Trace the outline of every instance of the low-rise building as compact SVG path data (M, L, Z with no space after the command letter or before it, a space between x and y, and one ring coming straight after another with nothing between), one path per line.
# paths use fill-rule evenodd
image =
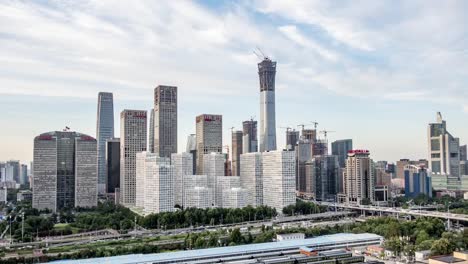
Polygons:
M289 234L277 234L276 239L278 241L295 240L301 239L305 239L305 234L303 233L291 233Z

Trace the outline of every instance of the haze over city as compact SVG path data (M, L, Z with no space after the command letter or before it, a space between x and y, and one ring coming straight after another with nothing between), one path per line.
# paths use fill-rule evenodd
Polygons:
M259 118L257 64L259 59L252 51L258 47L278 63L276 77L277 137L279 149L285 144L283 127L289 126L298 129L297 125L317 120L320 129L337 131L329 134L329 140L353 138L355 147L370 149L374 160L390 160L427 158L427 123L434 121L436 111L442 111L451 132L461 138L461 144L466 144L468 108L467 72L468 20L465 13L468 8L466 1L353 1L345 2L323 1L194 1L142 1L131 3L106 1L52 2L45 1L29 2L4 1L0 3L0 83L0 103L2 130L0 141L0 160L17 159L26 162L32 160L33 137L45 131L60 130L66 127L95 136L97 93L102 90L114 93L115 126L119 127L118 113L124 109L151 109L153 102L153 88L160 84L174 85L179 87L179 151L184 149L187 135L195 132L195 116L202 113L223 114L224 143L230 143L230 127L240 128L241 121L252 117Z

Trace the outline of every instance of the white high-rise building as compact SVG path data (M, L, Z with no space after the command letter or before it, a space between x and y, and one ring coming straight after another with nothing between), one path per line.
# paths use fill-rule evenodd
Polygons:
M276 208L277 212L281 214L283 208L296 202L296 197L295 193L296 189L295 174L296 176L295 156L295 152L291 151L272 151L262 153L263 169L263 203L264 205Z
M135 206L137 207L144 208L145 193L146 167L146 161L147 157L156 156L156 154L150 152L144 151L142 152L136 153L136 164L135 175L136 181Z
M263 205L263 177L262 154L258 152L253 152L251 153L245 153L240 156L241 165L240 170L240 175L241 187L247 190L247 195L246 204L254 207Z
M225 194L232 189L237 188L238 190L241 186L240 185L240 177L238 176L217 176L216 179L215 196L214 194L215 199L215 203L216 207L226 207L223 203ZM240 201L239 204L241 203Z
M166 212L170 212L174 211L174 178L173 171L174 167L170 163L170 158L158 157L155 155L150 155L146 157L145 165L146 171L144 194L144 213L146 214Z
M260 85L260 152L276 150L277 149L276 138L275 108L275 85L276 63L268 58L264 58L262 62L258 63L258 70Z
M429 169L435 174L446 174L457 177L460 177L460 146L459 139L452 136L447 130L446 121L442 117L441 113L437 112L437 122L428 124L428 134L429 158Z
M212 188L208 188L208 177L205 175L185 175L184 178L184 186L183 190L184 197L183 202L184 200L183 207L186 208L190 208L194 207L199 208L209 208L214 207L215 204L213 195L214 193Z
M184 191L185 193L184 182L185 176L194 174L193 167L193 154L184 152L184 153L177 154L175 153L171 155L171 163L174 167L174 189L175 195L174 199L175 205L183 206L185 203L184 199L185 197Z
M225 156L221 153L211 153L203 155L203 170L208 178L208 188L212 189L214 193L213 194L216 206L220 207L222 206L217 203L222 202L222 198L218 196L219 192L218 191L217 183L218 185L217 178L223 176L224 176L224 162Z
M344 183L343 187L347 202L360 204L366 200L370 203L374 202L375 198L375 185L374 164L371 158L370 159L368 150L353 150L348 153L345 170L343 175Z
M243 207L247 206L247 190L242 188L232 188L223 192L223 208L243 208Z
M127 206L136 206L136 153L146 151L147 143L147 111L141 110L123 110L120 115L120 143L121 141L120 148L120 171L120 203Z

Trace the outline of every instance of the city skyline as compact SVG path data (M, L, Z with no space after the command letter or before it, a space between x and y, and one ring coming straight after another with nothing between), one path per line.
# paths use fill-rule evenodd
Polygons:
M1 140L0 160L18 159L25 163L32 160L32 138L43 131L58 130L69 125L73 130L95 135L96 96L101 91L114 93L114 116L124 109L150 110L152 90L156 85L167 83L179 87L178 153L183 150L187 135L195 132L194 116L204 113L215 113L223 115L223 143L229 144L231 125L240 130L242 122L253 116L259 121L257 64L259 60L251 51L258 45L273 60L278 62L276 102L277 149L284 149L284 132L280 126L294 126L314 120L319 122L319 128L338 131L329 135L329 141L351 138L356 148L370 149L374 160L388 160L428 158L427 148L426 127L437 111L442 112L454 136L459 137L462 145L467 143L466 106L467 89L462 81L467 64L461 61L465 55L466 40L459 37L466 34L464 19L459 12L465 8L455 4L438 8L437 4L419 9L414 18L400 14L402 21L413 24L405 29L419 33L420 42L398 34L377 23L374 28L391 34L393 43L384 44L384 39L375 38L383 35L372 30L359 19L353 18L351 4L340 8L345 14L341 21L327 4L312 7L327 14L314 19L297 11L301 8L312 10L309 6L291 5L281 10L281 3L265 2L235 4L199 2L162 3L160 9L145 1L140 4L155 12L167 11L169 15L177 14L188 23L199 25L200 29L186 29L187 36L194 36L193 50L180 52L173 62L166 62L167 54L155 64L141 58L142 52L116 54L131 43L136 49L150 52L153 43L156 54L165 48L164 44L177 38L171 34L159 47L151 41L156 32L132 32L139 27L127 27L118 19L114 21L103 18L100 9L107 6L91 2L88 9L78 3L68 6L60 4L2 3L0 9L5 11L0 20L14 28L28 22L42 28L43 37L28 31L10 32L9 28L0 28L2 33L11 33L11 37L2 37L3 57L9 62L0 78L4 84L0 89L0 110L5 113L0 120L10 125ZM398 27L387 16L392 14L384 12L389 2L378 5L367 5L364 13L386 14L383 20L390 26ZM438 24L441 31L450 25L450 31L438 37L422 29L428 25L417 24L417 18L426 18L424 22ZM107 52L99 54L100 46L90 47L91 43L103 44L97 32L107 34L116 44ZM120 75L125 63L142 65L149 70L143 70L133 77L128 74ZM39 51L26 45L30 41L38 45L48 45L56 39L55 51ZM120 34L131 34L144 39L141 45L123 39ZM73 46L74 39L67 40L68 35L77 32L85 45ZM129 20L138 22L142 29L152 21L130 16ZM289 52L280 50L281 45L264 44L268 37L284 45ZM410 12L422 6L412 3L399 6ZM59 60L67 48L76 48L77 54L70 54ZM51 27L60 33L55 36L48 35L44 27ZM234 30L246 29L245 40L237 40L242 35ZM333 22L354 21L348 28ZM426 64L423 68L407 62L419 58L418 64ZM177 9L194 11L192 18ZM187 55L191 62L181 66L176 61L186 61ZM43 56L51 57L50 62L39 62ZM57 25L66 17L71 24ZM234 47L227 45L225 39L234 41ZM115 18L123 18L123 13L115 12ZM441 15L432 20L428 18L433 13ZM425 68L434 74L421 74ZM52 62L66 67L59 70ZM388 44L395 44L395 50L389 49ZM448 65L453 65L453 71L445 69ZM28 14L27 22L20 14ZM180 30L180 25L168 24ZM43 11L50 11L50 16L44 15ZM95 76L95 72L102 74L103 78ZM27 69L35 65L37 71ZM125 7L113 6L118 11ZM350 67L343 73L341 67ZM160 67L167 63L167 70ZM116 119L115 127L121 126ZM22 45L12 46L16 41ZM413 51L421 46L422 51ZM64 10L63 14L53 13ZM447 36L447 41L439 40ZM199 63L201 57L207 59Z

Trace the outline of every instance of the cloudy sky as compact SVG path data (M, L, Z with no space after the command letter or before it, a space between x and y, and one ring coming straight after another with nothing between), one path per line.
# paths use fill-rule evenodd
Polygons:
M259 91L256 64L259 60L252 52L257 46L277 62L277 130L279 147L284 145L284 127L319 121L319 128L336 131L328 135L330 140L352 138L356 148L369 148L374 159L393 161L402 158L426 158L427 123L434 120L436 111L442 112L452 133L468 143L468 1L311 1L272 0L258 1L122 1L95 0L91 1L7 1L0 1L0 160L11 159L32 160L33 137L42 132L61 129L65 126L95 136L97 93L103 91L114 92L117 137L119 128L118 113L123 109L150 109L152 105L152 89L159 84L179 86L179 150L185 149L186 135L195 132L195 116L202 113L223 114L225 145L230 142L230 127L240 128L243 120L259 116Z

